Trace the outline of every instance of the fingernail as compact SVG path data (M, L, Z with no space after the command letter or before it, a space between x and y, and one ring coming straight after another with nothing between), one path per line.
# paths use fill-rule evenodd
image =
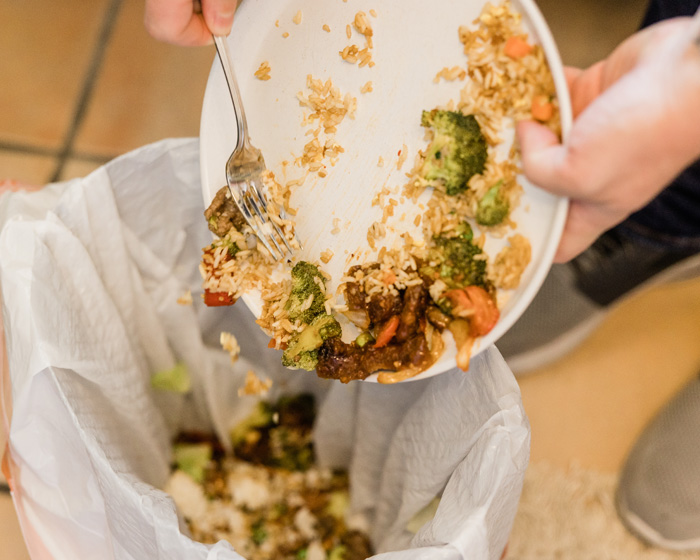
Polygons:
M234 13L233 12L229 13L216 13L214 16L213 27L212 32L217 35L228 35L231 29L233 21Z

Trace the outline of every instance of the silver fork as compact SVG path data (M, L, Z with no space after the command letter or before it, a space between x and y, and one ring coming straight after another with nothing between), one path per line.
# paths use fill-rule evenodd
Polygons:
M249 142L247 123L240 94L229 55L225 37L213 35L215 45L227 82L236 118L237 132L237 143L226 164L226 178L231 195L248 224L275 260L282 259L293 254L293 249L278 225L270 218L267 201L262 190L262 176L266 168L261 152Z

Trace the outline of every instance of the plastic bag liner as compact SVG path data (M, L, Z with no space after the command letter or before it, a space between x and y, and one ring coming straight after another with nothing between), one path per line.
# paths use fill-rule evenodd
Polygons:
M166 140L118 158L87 177L55 185L36 193L5 194L0 200L0 276L11 395L12 410L5 467L31 558L60 560L117 559L242 559L229 543L203 544L191 540L171 498L161 490L169 474L172 437L181 429L212 429L226 442L227 429L247 415L258 398L236 396L249 368L274 381L269 399L306 390L315 393L319 406L314 439L320 465L348 467L351 481L351 511L366 515L378 559L499 559L505 547L517 507L529 453L529 427L515 379L494 347L476 357L468 373L456 370L429 379L390 386L359 382L346 385L317 378L312 372L284 370L242 301L231 308L205 308L197 294L201 292L198 265L201 249L212 241L202 214L197 140ZM149 386L150 375L184 361L192 375L192 390L186 395L157 392ZM438 495L442 497L434 517L415 534L406 530L407 523ZM231 331L239 340L243 354L234 366L217 341L221 331ZM175 301L189 289L195 296L193 305L180 305Z

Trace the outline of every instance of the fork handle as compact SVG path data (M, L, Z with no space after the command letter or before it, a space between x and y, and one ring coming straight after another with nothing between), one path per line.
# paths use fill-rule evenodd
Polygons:
M236 119L237 131L237 140L235 150L241 149L247 141L247 123L239 90L229 55L226 38L222 36L213 35L215 45L224 73L232 101Z

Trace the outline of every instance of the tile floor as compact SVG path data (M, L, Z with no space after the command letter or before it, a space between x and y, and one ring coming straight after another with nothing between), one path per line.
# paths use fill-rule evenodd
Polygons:
M0 3L0 73L4 81L0 93L0 179L12 178L35 185L84 175L117 155L164 137L197 136L201 100L213 55L213 47L187 49L158 43L146 35L142 23L143 0L26 0ZM569 357L521 380L523 399L532 424L532 459L565 466L572 463L614 473L645 423L682 384L700 370L700 345L696 344L700 314L700 280L659 288L635 298L617 309L592 337ZM566 64L585 66L601 58L637 27L644 9L644 0L542 0L538 3L549 22ZM0 492L0 560L27 558L8 494Z

